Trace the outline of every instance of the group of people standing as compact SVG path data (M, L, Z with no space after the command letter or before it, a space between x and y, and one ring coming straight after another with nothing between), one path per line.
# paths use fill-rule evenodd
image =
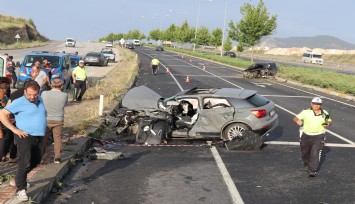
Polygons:
M0 119L1 123L0 134L0 160L6 162L17 162L17 169L14 181L17 189L17 198L21 201L28 201L28 197L26 191L28 186L27 181L27 174L34 168L41 163L42 157L45 153L49 138L53 135L54 145L54 163L61 163L62 135L64 124L64 108L68 102L68 94L62 91L64 87L64 81L59 78L51 80L43 68L50 72L49 62L45 63L45 59L43 64L39 61L35 62L31 72L32 78L25 80L24 87L16 90L12 93L6 94L10 88L11 80L7 77L0 77ZM81 101L86 89L86 71L83 61L80 61L79 66L75 68L72 75L75 88L75 94L80 91L80 94L74 96L74 101ZM43 89L45 85L50 86L50 90ZM8 153L10 153L10 157L6 158Z

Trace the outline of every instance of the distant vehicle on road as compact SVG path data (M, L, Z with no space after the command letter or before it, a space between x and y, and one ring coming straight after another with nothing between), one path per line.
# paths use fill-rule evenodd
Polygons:
M228 51L226 52L222 55L227 56L228 56L232 58L236 58L236 54L234 52Z
M133 38L132 42L134 46L140 46L140 40L134 39Z
M156 46L156 51L164 51L164 47L162 46Z
M280 70L275 63L254 63L245 70L244 70L243 74L244 78L260 78L275 77L275 76Z
M115 60L115 55L116 55L111 48L103 48L101 52L102 53L103 53L106 58L110 61L114 62Z
M131 43L127 44L126 43L126 48L130 49L134 49L134 45Z
M122 107L127 108L126 115L121 119L120 127L125 127L132 126L136 131L136 143L158 144L167 139L179 138L194 139L222 139L228 149L249 150L260 149L263 142L263 136L268 135L278 124L278 116L275 110L275 104L270 100L258 94L257 91L231 88L216 88L206 89L194 88L180 92L174 96L165 99L152 90L144 86L140 86L129 90L122 100Z
M111 42L107 42L105 46L108 48L112 48L113 47L113 43Z
M83 59L85 63L85 65L90 65L107 66L108 64L108 59L102 54L104 53L98 52L88 52Z
M302 60L304 63L308 63L317 64L323 65L323 61L322 54L311 52L313 51L308 51L303 53Z
M71 76L72 71L71 66L71 62L69 54L65 53L54 52L42 51L34 51L36 52L31 52L25 55L24 59L20 67L20 72L18 76L17 87L22 88L26 79L31 78L31 73L34 63L38 60L42 63L44 58L47 58L50 64L52 69L51 74L51 81L57 78L61 78L64 82L64 87L70 90Z
M66 38L65 45L67 47L75 47L76 43L76 40L73 38Z

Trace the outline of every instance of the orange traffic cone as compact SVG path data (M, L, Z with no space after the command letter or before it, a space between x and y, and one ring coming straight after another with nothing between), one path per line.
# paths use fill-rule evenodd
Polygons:
M166 68L166 74L169 74L170 72L169 68Z
M189 61L191 64L192 60L192 59L190 59Z
M190 83L190 80L188 74L186 77L185 83Z

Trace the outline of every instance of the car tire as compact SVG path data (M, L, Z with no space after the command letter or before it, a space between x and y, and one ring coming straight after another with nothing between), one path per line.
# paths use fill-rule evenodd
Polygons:
M224 129L223 134L224 145L227 149L232 150L260 150L261 147L263 143L261 136L257 134L250 130L250 129L247 125L240 123L234 123L229 125Z

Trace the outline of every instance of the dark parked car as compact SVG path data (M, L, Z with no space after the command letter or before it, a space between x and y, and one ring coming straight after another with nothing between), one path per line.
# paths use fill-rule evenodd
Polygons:
M280 70L275 63L254 63L245 70L244 70L243 74L244 78L260 78L275 77L275 76Z
M156 46L156 51L164 51L164 47L162 46Z
M108 62L108 59L102 54L104 53L96 52L90 52L86 54L86 55L83 59L86 65L92 65L107 66Z
M236 58L236 54L233 52L227 51L229 52L225 52L224 55L224 56L228 56L232 58Z
M203 89L195 88L183 91L172 97L165 99L155 92L144 86L140 86L129 90L122 100L122 106L128 109L122 119L118 131L119 134L125 130L136 135L136 143L160 144L164 140L176 138L197 139L222 139L226 147L230 149L248 150L260 149L263 142L263 136L267 135L278 125L278 116L274 110L275 104L268 99L260 95L254 90L237 89L231 88Z
M126 44L126 48L130 49L134 49L135 48L133 44Z

